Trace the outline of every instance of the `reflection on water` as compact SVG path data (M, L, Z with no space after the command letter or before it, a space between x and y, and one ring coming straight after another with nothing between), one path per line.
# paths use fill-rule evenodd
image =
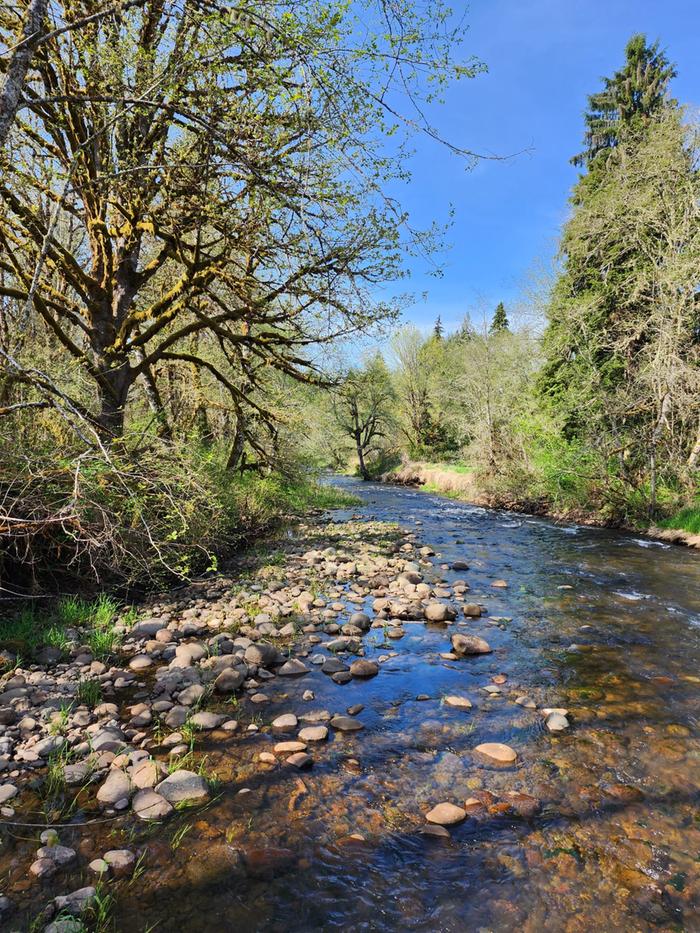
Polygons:
M472 627L488 639L495 653L463 662L443 660L447 637L440 627L410 625L376 679L341 686L314 676L315 708L338 710L362 702L364 732L335 736L311 771L297 776L281 770L261 774L256 759L261 744L250 736L210 742L210 766L225 779L219 796L198 818L178 849L172 849L173 827L155 833L148 843L148 885L135 885L120 897L119 930L142 930L157 922L157 931L484 930L700 930L700 743L698 733L700 670L700 561L696 553L599 529L555 526L544 521L508 516L414 491L341 479L364 498L363 515L410 526L439 553L436 563L467 559L470 571L444 571L445 579L467 578L474 600L486 602L490 614ZM459 802L476 797L482 804L444 840L422 835L425 810L441 800ZM559 737L545 731L539 714L512 703L513 693L527 694L540 706L568 708L573 728ZM470 749L484 741L505 742L518 750L518 764L503 771L475 762ZM261 848L259 878L243 877L234 859L225 870L224 848ZM538 813L518 816L502 802L511 791L529 795L539 802ZM293 709L310 680L283 685L288 698L266 708L266 716ZM475 704L468 714L443 706L441 696L464 692ZM508 676L503 696L490 696L482 689L496 672ZM369 657L382 653L371 632L365 639ZM509 588L495 590L490 584L503 577Z

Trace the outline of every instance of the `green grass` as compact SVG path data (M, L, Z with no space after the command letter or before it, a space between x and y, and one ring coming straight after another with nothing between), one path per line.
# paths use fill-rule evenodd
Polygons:
M120 608L119 603L110 596L102 594L92 601L73 596L64 597L52 606L25 606L17 615L0 623L0 647L8 648L20 656L32 659L44 647L54 647L64 654L68 652L72 643L68 632L72 629L82 629L80 640L86 644L95 658L101 659L113 655L119 644L121 637L114 627L114 620Z
M446 490L440 487L439 485L427 482L421 486L421 490L428 493L441 495L442 497L458 501L465 501L466 493L453 490Z
M20 654L32 656L43 647L53 647L58 649L62 652L66 652L70 646L70 642L66 634L56 622L54 616L40 612L33 607L25 606L18 615L2 622L2 634L0 638L0 646L16 651Z
M361 504L361 500L356 496L336 487L303 480L299 481L288 480L278 475L273 475L265 478L256 477L248 482L244 479L239 481L238 486L239 492L243 490L255 498L263 509L273 512L290 512L296 515L303 515L311 509L333 509L351 507Z
M100 704L103 698L101 686L98 680L91 678L79 681L77 697L79 702L83 705L91 709Z
M675 514L660 523L661 527L674 530L682 530L692 534L700 534L700 505L688 507Z

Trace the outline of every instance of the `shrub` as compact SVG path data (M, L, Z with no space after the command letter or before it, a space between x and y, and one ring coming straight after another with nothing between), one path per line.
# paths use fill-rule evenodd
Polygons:
M194 442L174 444L151 439L145 450L113 449L106 455L97 451L61 457L39 446L31 458L8 455L0 468L0 574L26 591L68 586L80 583L160 585L174 578L184 578L216 566L217 559L284 517L298 515L312 507L328 508L351 504L355 501L342 492L313 483L308 476L232 472L226 468L226 450L220 445L205 446ZM105 602L101 608L74 598L62 602L58 620L64 625L80 625L87 616L113 615L115 606ZM97 650L109 651L104 626L94 625Z

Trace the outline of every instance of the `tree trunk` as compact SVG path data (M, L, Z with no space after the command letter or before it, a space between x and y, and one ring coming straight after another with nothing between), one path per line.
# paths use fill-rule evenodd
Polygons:
M0 149L3 148L20 105L27 75L34 52L36 42L40 37L48 6L48 0L31 0L29 6L20 44L11 55L2 87L0 91Z
M155 377L150 367L145 367L143 374L143 384L146 396L149 406L156 417L160 426L160 435L168 439L172 439L172 431L169 423L167 414ZM145 354L143 350L138 350L137 355L140 363L143 364L145 359Z
M649 516L652 521L656 514L657 508L657 458L656 454L658 442L664 427L668 425L668 412L670 408L671 400L670 394L667 391L662 397L659 403L659 409L657 419L652 432L650 451L650 489Z
M110 439L120 438L123 434L124 428L126 402L131 384L131 375L129 365L125 362L118 367L107 370L102 374L103 382L100 386L100 413L98 417L98 423L103 433Z
M690 469L696 469L700 463L700 418L699 420L697 437L688 459L687 464Z
M361 440L358 433L356 436L356 446L359 464L359 471L362 479L366 481L370 479L370 476L364 458L364 452Z
M243 426L243 417L241 413L237 414L236 426L232 445L227 462L227 470L232 471L236 469L241 461L244 450L245 440L245 434Z

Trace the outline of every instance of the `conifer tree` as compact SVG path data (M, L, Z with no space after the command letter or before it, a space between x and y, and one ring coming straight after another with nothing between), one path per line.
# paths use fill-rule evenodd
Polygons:
M585 124L584 150L572 158L573 164L588 168L599 153L615 147L624 129L641 123L660 111L666 101L669 82L676 76L676 70L659 46L658 41L649 45L644 34L635 34L629 41L625 50L625 65L610 78L603 78L604 88L589 96Z
M499 302L495 310L490 327L490 333L493 334L509 330L509 322L503 302Z

